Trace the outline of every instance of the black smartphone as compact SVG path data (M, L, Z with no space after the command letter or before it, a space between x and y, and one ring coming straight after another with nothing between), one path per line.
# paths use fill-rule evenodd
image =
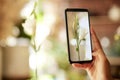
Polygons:
M90 22L89 13L87 9L73 9L73 8L71 9L69 8L65 10L66 27L67 36L68 52L69 59L70 63L80 63L91 62L92 60L92 44L90 30Z

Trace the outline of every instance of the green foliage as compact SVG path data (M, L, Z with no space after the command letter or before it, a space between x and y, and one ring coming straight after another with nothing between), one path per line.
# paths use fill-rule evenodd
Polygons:
M87 75L85 71L82 70L79 72L75 70L70 70L66 73L69 73L67 75L69 79L67 80L86 80L86 75Z
M21 21L14 25L19 29L20 34L19 32L19 36L18 34L17 38L26 38L30 40L31 38L31 36L27 35L24 31L23 26L22 28L22 23L26 21L23 19Z
M120 55L120 40L116 40L118 41L115 41L113 45L111 46L110 50L110 54L107 55L112 56L114 56L119 57Z
M68 56L66 51L67 47L68 46L61 42L58 42L58 40L53 38L50 38L49 41L51 42L52 46L48 51L50 54L54 56L57 61L60 68L66 70L68 70L70 65L68 60Z
M42 6L42 0L39 0L35 2L34 5L33 12L32 10L31 15L35 15L34 16L37 22L39 22L43 21L44 13Z
M67 51L67 45L66 45L63 43L54 38L49 38L48 40L51 42L52 46L53 47L49 48L50 49L46 51L50 52L48 53L54 56L58 64L59 68L65 71L67 76L68 80L86 80L86 72L84 71L79 70L81 71L79 72L74 70L74 69L70 63L69 64L68 57L66 49Z

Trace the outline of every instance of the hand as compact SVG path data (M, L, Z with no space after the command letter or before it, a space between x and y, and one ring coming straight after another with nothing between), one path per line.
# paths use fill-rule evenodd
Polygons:
M91 32L93 45L93 52L92 50L93 61L89 63L86 63L82 64L76 63L72 64L74 67L86 70L87 71L89 76L91 80L113 80L111 74L109 61L107 59L102 48L98 39L93 29L94 28L91 28Z

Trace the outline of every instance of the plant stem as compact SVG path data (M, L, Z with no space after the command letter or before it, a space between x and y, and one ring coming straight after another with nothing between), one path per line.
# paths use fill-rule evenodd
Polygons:
M37 72L37 65L36 63L35 75L36 80L38 79Z
M81 41L80 42L78 38L76 39L77 43L77 46L78 58L80 61L80 54L79 51L80 53L79 46L79 45Z
M36 63L35 75L35 80L38 80L38 72L37 69L38 71L37 59L37 51L35 51Z
M79 52L80 52L79 48L79 44L78 46L78 59L80 60L80 53Z

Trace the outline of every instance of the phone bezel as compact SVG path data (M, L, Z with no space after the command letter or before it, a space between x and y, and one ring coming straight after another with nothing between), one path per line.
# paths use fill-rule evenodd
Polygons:
M84 9L76 8L68 8L66 9L65 10L65 15L66 27L67 41L68 55L70 64L71 63L88 63L92 61L92 58L91 60L81 61L72 61L70 58L70 52L69 39L68 26L67 16L67 12L88 12L88 16L89 26L89 33L90 31L90 17L88 9ZM91 34L90 32L90 36L91 48L91 55L92 53L92 45Z

